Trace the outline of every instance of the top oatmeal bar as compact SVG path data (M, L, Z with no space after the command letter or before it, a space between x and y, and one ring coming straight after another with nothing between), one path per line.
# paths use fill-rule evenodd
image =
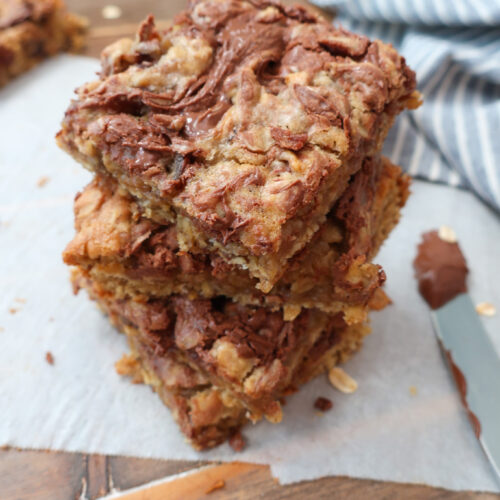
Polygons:
M103 50L101 79L82 86L66 114L58 138L59 144L89 169L111 175L135 197L147 217L161 223L175 223L182 250L194 252L216 251L228 262L246 269L260 281L258 287L265 292L278 280L288 259L302 249L321 225L330 209L346 188L351 175L361 168L363 157L378 152L395 116L404 109L418 106L418 95L415 91L415 75L391 46L336 28L299 6L286 7L273 0L197 0L165 31L158 31L151 16L141 25L135 40L122 40Z

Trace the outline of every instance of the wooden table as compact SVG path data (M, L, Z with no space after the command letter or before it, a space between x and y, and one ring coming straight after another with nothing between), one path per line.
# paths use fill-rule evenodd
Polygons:
M199 467L204 464L197 462L153 460L72 453L2 449L0 453L0 500L65 500L85 498L94 499L109 492L114 488L122 490L138 486L154 480ZM283 499L345 499L368 498L373 500L398 498L411 499L451 499L498 500L500 496L467 492L454 492L422 486L333 477L286 486L281 486L272 478L268 466L247 466L225 481L225 487L206 496L211 499L251 499L260 498ZM150 12L154 13L158 20L166 21L185 6L187 0L114 0L114 4L121 8L121 15L118 19L107 20L102 17L102 8L108 3L98 0L66 0L72 11L88 16L91 24L87 55L98 56L102 48L110 42L120 37L132 35L138 23ZM204 496L200 491L200 498Z

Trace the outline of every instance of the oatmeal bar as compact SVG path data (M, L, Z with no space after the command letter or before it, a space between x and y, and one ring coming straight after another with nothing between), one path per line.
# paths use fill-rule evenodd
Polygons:
M177 359L199 371L221 390L226 390L247 408L249 418L255 422L264 416L271 422L279 422L283 416L279 400L293 385L307 356L311 355L314 359L313 366L317 365L315 356L320 355L332 348L342 347L337 356L345 355L358 349L360 342L350 342L346 345L338 343L345 331L354 331L360 340L368 331L364 324L347 325L340 314L332 316L313 309L303 310L299 316L292 321L284 321L281 311L273 312L266 308L238 305L223 297L207 300L191 300L177 295L163 300L145 300L119 299L102 287L100 283L90 280L82 270L75 270L73 277L74 289L85 288L89 294L110 317L111 321L127 332L127 325L137 331L143 342L151 344L157 353L175 353Z
M217 251L226 262L247 270L262 291L269 292L285 270L287 261L306 245L326 219L327 214L346 188L351 175L361 168L363 158L378 151L396 115L404 109L418 106L414 74L391 46L359 36L330 24L299 6L287 7L273 0L194 0L169 30L158 31L151 16L141 25L135 40L121 40L103 51L100 79L82 86L67 111L58 138L59 144L90 170L112 176L135 197L146 217L162 224L174 223L181 251Z
M10 79L34 66L45 58L63 50L77 50L82 48L86 23L84 19L67 12L62 1L58 0L0 0L0 87L6 84Z
M370 262L382 242L399 219L400 210L408 195L408 177L386 159L366 159L362 169L354 176L345 192L330 214L326 222L306 248L289 262L287 271L268 294L264 294L255 288L256 281L243 269L226 264L217 254L194 254L180 250L175 225L159 225L141 217L135 202L112 182L102 178L95 179L75 200L76 235L63 254L67 264L80 266L116 296L145 296L159 298L174 294L208 298L224 295L243 304L264 305L271 308L284 307L287 317L299 314L301 307L318 308L331 314L343 311L348 322L357 321L360 314L364 314L366 303L385 278L380 267Z

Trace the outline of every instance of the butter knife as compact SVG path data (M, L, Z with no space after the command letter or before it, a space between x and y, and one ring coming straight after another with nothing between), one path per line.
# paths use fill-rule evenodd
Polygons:
M456 240L456 236L451 228L444 226L438 231L431 231L424 234L414 264L421 294L431 308L431 316L435 332L460 394L461 399L475 433L496 473L500 479L500 359L482 324L467 292L466 279L468 272L466 261Z
M440 308L431 311L431 316L435 331L442 349L458 388L463 405L467 412L475 433L495 471L500 479L500 360L476 312L472 302L468 294L460 294Z

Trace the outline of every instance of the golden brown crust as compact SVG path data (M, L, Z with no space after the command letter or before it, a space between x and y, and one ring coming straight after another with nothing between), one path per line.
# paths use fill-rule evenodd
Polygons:
M58 139L61 145L92 170L113 175L138 201L148 217L163 223L185 217L199 231L204 245L212 245L234 263L248 267L266 291L275 283L286 260L306 245L346 186L349 176L361 167L361 157L377 151L395 115L407 106L415 87L415 76L392 47L349 33L322 20L299 8L283 7L277 2L251 0L202 0L191 2L191 9L178 17L174 27L164 32L157 31L151 16L143 23L135 41L122 41L104 50L101 80L80 87L78 98L69 108Z
M10 79L27 70L45 58L63 50L77 51L83 46L85 32L87 24L84 19L67 12L61 0L0 0L0 87L7 83Z

